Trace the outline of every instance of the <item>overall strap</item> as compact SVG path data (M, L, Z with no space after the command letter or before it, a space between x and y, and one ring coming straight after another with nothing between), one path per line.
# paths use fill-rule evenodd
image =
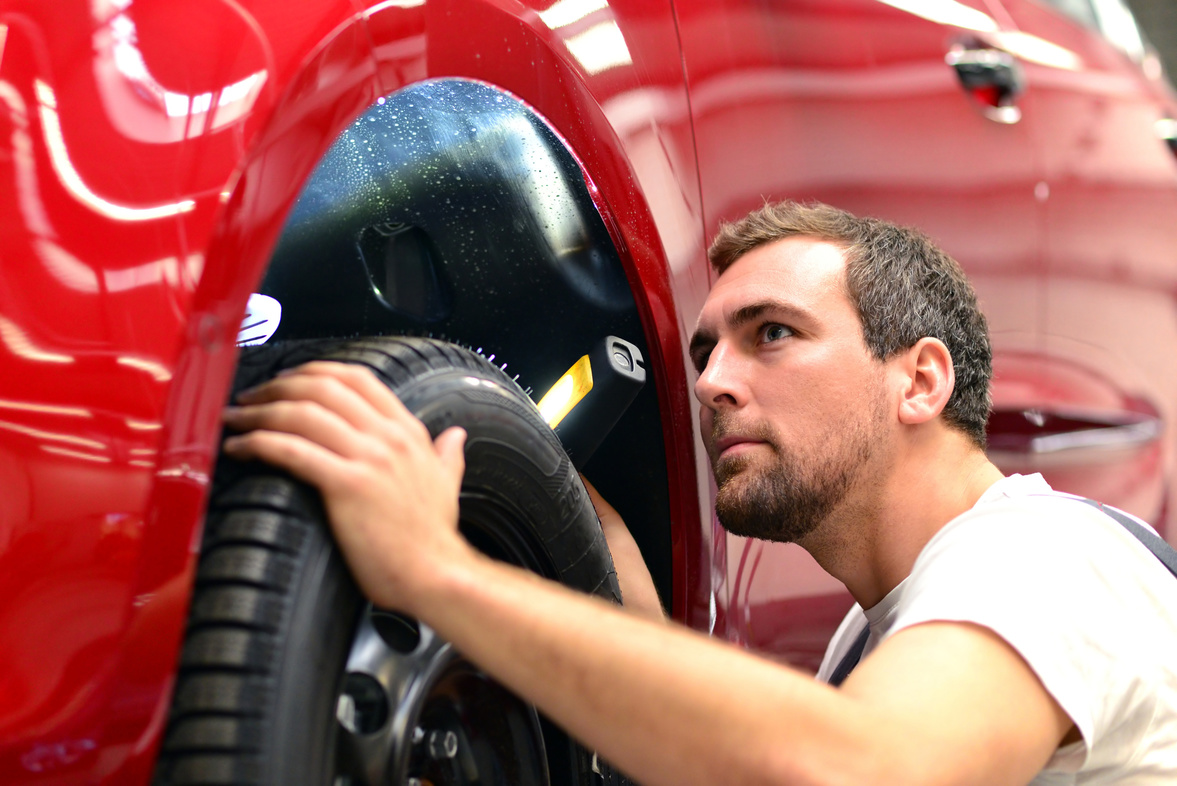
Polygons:
M1173 575L1177 578L1177 551L1165 541L1139 523L1127 514L1115 508L1110 507L1092 499L1075 497L1075 499L1096 508L1120 524L1149 549Z
M869 624L860 633L829 678L828 684L835 687L839 686L855 667L861 658L870 634Z

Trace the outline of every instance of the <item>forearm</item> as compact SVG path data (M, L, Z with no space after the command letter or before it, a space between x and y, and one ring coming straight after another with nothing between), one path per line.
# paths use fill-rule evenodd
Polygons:
M537 706L586 744L646 784L807 783L836 779L840 771L851 782L866 782L845 769L863 758L850 754L857 743L872 740L866 717L851 700L804 676L676 626L650 623L507 566L481 559L472 569L439 574L439 579L415 609L421 617L483 668Z

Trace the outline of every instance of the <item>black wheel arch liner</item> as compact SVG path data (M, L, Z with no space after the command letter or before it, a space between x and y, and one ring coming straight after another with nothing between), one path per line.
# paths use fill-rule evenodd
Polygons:
M543 118L508 91L471 79L447 78L414 83L372 102L338 137L314 167L283 224L258 291L282 302L282 321L272 340L407 334L443 338L476 349L505 369L538 398L559 376L607 334L633 341L651 358L638 306L621 258L575 155ZM670 498L662 416L655 375L587 465L580 467L629 521L668 608L673 594Z

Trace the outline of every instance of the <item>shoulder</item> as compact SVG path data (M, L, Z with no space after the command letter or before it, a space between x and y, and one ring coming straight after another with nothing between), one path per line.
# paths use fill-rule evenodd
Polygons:
M1177 606L1177 581L1131 533L1097 509L1069 496L1049 494L997 495L950 522L927 544L912 570L894 632L927 621L957 621L982 625L1006 641L1030 666L1046 688L1074 720L1088 741L1101 743L1092 753L1097 760L1107 749L1103 743L1113 739L1131 749L1152 724L1159 696L1177 697L1177 664L1170 653L1177 652L1177 623L1170 611Z
M925 604L992 609L1034 609L1053 618L1068 617L1078 609L1085 615L1115 614L1117 605L1127 606L1131 616L1148 614L1160 604L1177 602L1177 581L1139 540L1109 516L1073 497L1049 493L990 499L948 523L929 541L915 562L904 597L905 613Z
M1009 567L1019 565L1039 571L1055 567L1082 571L1083 567L1119 559L1152 567L1158 561L1130 532L1103 512L1079 498L1050 491L1047 486L1043 492L993 496L948 523L926 544L913 569L913 576L929 568L935 563L967 558L973 561L985 556Z

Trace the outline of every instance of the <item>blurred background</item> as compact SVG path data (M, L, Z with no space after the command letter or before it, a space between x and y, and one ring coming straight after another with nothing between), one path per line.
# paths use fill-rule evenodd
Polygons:
M1128 0L1128 4L1146 35L1157 49L1172 83L1177 72L1177 0Z

